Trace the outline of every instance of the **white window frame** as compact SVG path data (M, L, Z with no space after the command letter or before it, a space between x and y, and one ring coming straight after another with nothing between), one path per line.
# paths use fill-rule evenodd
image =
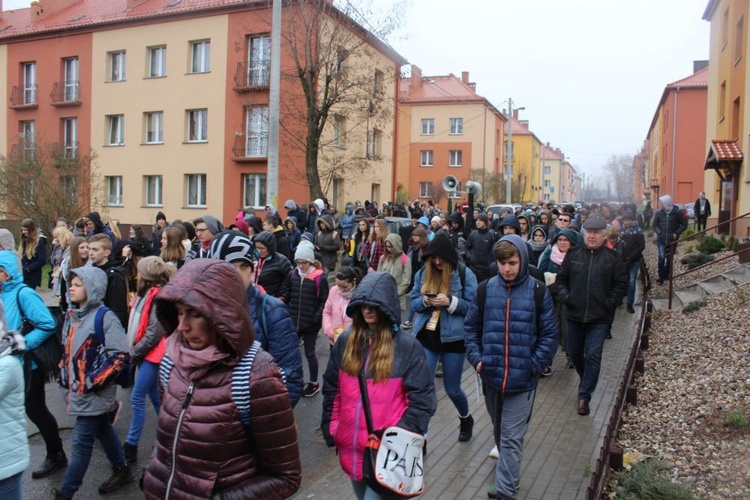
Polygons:
M206 202L207 192L206 188L207 174L185 174L185 184L186 206L189 208L205 208L207 204Z
M208 141L207 132L207 109L199 109L187 110L187 135L186 139L188 143L203 143Z
M449 166L454 168L458 167L462 167L462 150L449 150Z
M113 51L108 53L109 57L109 77L108 81L113 82L117 82L126 81L126 50L120 50L118 51Z
M64 102L79 101L79 62L78 57L73 57L69 58L65 58L63 62L64 74Z
M78 135L77 118L73 117L71 118L63 118L63 137L64 157L70 159L74 159L78 157Z
M463 117L457 118L450 118L450 135L463 135Z
M23 105L30 105L37 104L36 62L30 62L22 63L23 69L22 73L23 77Z
M434 150L420 150L420 167L434 167Z
M197 74L210 72L210 40L191 41L191 62L190 73Z
M265 207L267 198L267 174L243 174L243 207L246 208L262 209ZM252 192L248 189L252 187Z
M377 129L373 129L368 131L367 140L367 146L366 157L369 159L379 159L381 155L382 132Z
M22 180L22 196L24 204L34 206L35 204L35 183L33 178L26 178Z
M166 76L166 45L159 46L153 46L148 48L149 52L149 57L148 78L160 78Z
M432 191L433 183L428 181L421 181L419 184L419 198L432 198Z
M107 133L108 131L107 140L107 145L112 146L120 146L124 145L124 115L120 114L107 116Z
M23 139L23 156L25 161L34 161L36 152L35 135L35 120L27 120L21 122L21 127Z
M269 85L270 81L271 53L271 46L270 35L259 35L255 36L251 36L248 41L248 67L247 82L248 86L262 86Z
M163 206L163 177L160 175L148 175L144 177L144 185L145 205L149 207L159 207Z
M107 206L123 206L123 176L106 176L107 184Z
M78 194L77 177L68 175L70 176L61 176L60 180L60 184L62 187L62 192L65 202L70 205L75 205L78 200Z
M421 135L435 135L435 122L434 118L423 118L421 121Z
M544 171L543 169L544 175L550 175L551 173L551 166L544 166Z
M333 147L338 148L344 148L345 146L346 124L346 120L344 116L340 115L334 115L334 119L333 124L334 127L333 131L334 135L333 140Z
M269 110L268 106L248 106L246 109L246 136L245 153L246 157L257 158L264 158L268 156L269 126Z
M549 180L544 180L544 187L547 188L551 186L551 181Z
M145 144L163 144L163 114L162 110L157 112L150 112L144 113L145 129Z

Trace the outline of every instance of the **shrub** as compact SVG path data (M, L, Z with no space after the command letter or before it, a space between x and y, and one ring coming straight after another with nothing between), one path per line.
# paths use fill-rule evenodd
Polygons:
M687 255L680 260L680 263L684 265L689 269L693 269L708 262L712 261L716 258L712 255L708 255L703 253L692 253Z
M686 230L680 235L680 239L682 239L686 238L695 234L697 232L692 228L690 228Z
M744 428L748 426L748 420L741 410L731 410L727 415L727 421L729 424L731 426L738 429Z
M735 252L738 250L739 242L738 238L731 236L727 242L727 250L729 250Z
M665 473L670 467L657 460L647 460L633 465L633 469L618 479L617 498L627 500L657 499L686 500L692 500L694 497L688 488L682 485L671 482Z
M694 312L707 305L707 303L704 299L699 301L694 301L689 303L685 305L682 309L683 314L687 314L693 312Z
M706 236L700 243L698 247L699 252L706 254L712 254L717 253L721 251L725 248L725 244L723 241L712 236Z

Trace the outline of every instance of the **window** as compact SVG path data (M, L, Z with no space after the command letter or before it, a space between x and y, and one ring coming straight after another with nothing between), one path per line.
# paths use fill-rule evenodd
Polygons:
M744 17L741 17L736 25L734 45L734 62L735 66L741 59L743 54L743 46L744 42L743 38L744 24Z
M544 166L544 174L547 175L551 174L551 167L549 166Z
M547 188L551 186L551 181L549 180L544 180L544 187Z
M191 42L191 73L204 73L210 71L210 41L199 41L195 42Z
M263 208L266 204L266 174L245 174L243 177L244 192L243 197L243 203L245 208Z
M421 135L434 135L435 128L435 124L434 119L430 118L426 119L421 119L421 125L422 129L421 131Z
M124 115L107 115L108 127L108 135L107 144L111 146L118 146L124 144Z
M192 208L197 207L206 207L206 174L190 174L186 176L186 182L187 206Z
M463 134L463 118L450 118L450 135L459 135Z
M726 102L727 98L726 91L726 81L723 81L720 86L719 109L719 122L723 121L725 117L726 109Z
M36 149L35 140L35 120L29 120L20 122L20 130L22 135L23 149L23 157L24 161L34 161Z
M367 142L367 148L366 155L368 159L376 159L380 158L381 152L381 141L382 131L375 129L368 131Z
M148 77L153 78L163 77L166 76L166 46L159 46L155 47L149 47L149 64Z
M123 206L123 180L122 176L106 176L107 190L107 202L109 206Z
M196 110L187 110L188 126L188 142L207 142L207 109L198 109Z
M64 157L70 159L74 159L78 157L77 123L77 118L66 118L62 120L63 130L63 135Z
M336 74L343 74L346 70L346 65L345 67L346 60L348 56L348 51L342 48L338 48L337 55L335 71Z
M151 112L149 113L145 113L145 133L146 131L145 142L148 144L163 144L163 112Z
M375 96L380 96L383 92L383 74L380 70L375 70L373 80L373 92Z
M721 27L722 51L726 46L728 42L729 18L729 9L726 9L723 14Z
M422 198L428 198L432 197L432 189L433 185L432 182L420 182L419 185L419 197Z
M145 187L145 193L146 197L145 202L147 206L162 206L162 175L151 175L144 177Z
M77 180L75 176L60 176L60 183L63 189L63 198L65 203L69 205L75 205L78 200L78 195Z
M449 167L462 167L462 150L449 150Z
M126 60L126 52L124 51L109 52L109 81L114 82L121 81L125 81L126 76L125 72L126 66L125 64Z
M346 121L344 117L340 115L334 115L334 131L333 146L337 148L343 148L346 131Z
M370 199L373 200L378 200L382 199L380 195L380 191L381 185L378 183L372 183L371 186L371 192Z
M247 108L246 123L246 156L263 158L268 156L268 118L269 108L266 106L253 106Z
M23 104L26 105L37 104L36 91L36 62L28 62L22 64L23 76Z
M421 167L432 167L434 164L434 154L433 150L421 150Z
M79 100L78 59L77 57L65 58L63 62L64 80L64 99L66 102Z
M339 202L343 200L344 187L344 183L343 179L338 178L334 178L332 182L332 195L331 206L335 207L340 206Z
M248 86L254 86L269 85L270 77L270 66L271 54L270 35L259 36L251 37L248 44L249 53L248 54Z
M33 179L27 178L22 181L22 193L23 203L26 205L35 205L35 185Z

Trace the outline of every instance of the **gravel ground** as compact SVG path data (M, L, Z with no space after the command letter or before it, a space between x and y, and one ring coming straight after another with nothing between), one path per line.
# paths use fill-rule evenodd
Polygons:
M646 371L638 380L638 406L629 406L624 414L618 442L626 453L656 458L673 465L672 479L690 487L697 498L723 499L730 498L750 498L750 425L739 429L728 424L727 413L739 410L750 421L750 285L746 285L706 299L707 305L695 312L684 314L680 309L654 312L650 334L650 349L645 352ZM678 280L677 287L687 285L737 266L737 258L728 260ZM652 296L666 295L668 285L657 286L655 282L657 250L652 238L648 238L645 256L653 280ZM684 249L678 252L675 273L681 272L682 268L677 262ZM613 475L610 492L615 488Z

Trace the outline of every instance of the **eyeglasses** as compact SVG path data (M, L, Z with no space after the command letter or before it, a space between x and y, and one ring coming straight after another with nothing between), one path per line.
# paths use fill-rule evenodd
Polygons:
M296 265L301 266L305 265L310 264L310 262L303 260L296 260L295 263Z
M560 222L569 223L570 221L570 219L565 219L561 218L557 220Z
M208 230L207 228L195 228L195 232L198 233L202 233Z

